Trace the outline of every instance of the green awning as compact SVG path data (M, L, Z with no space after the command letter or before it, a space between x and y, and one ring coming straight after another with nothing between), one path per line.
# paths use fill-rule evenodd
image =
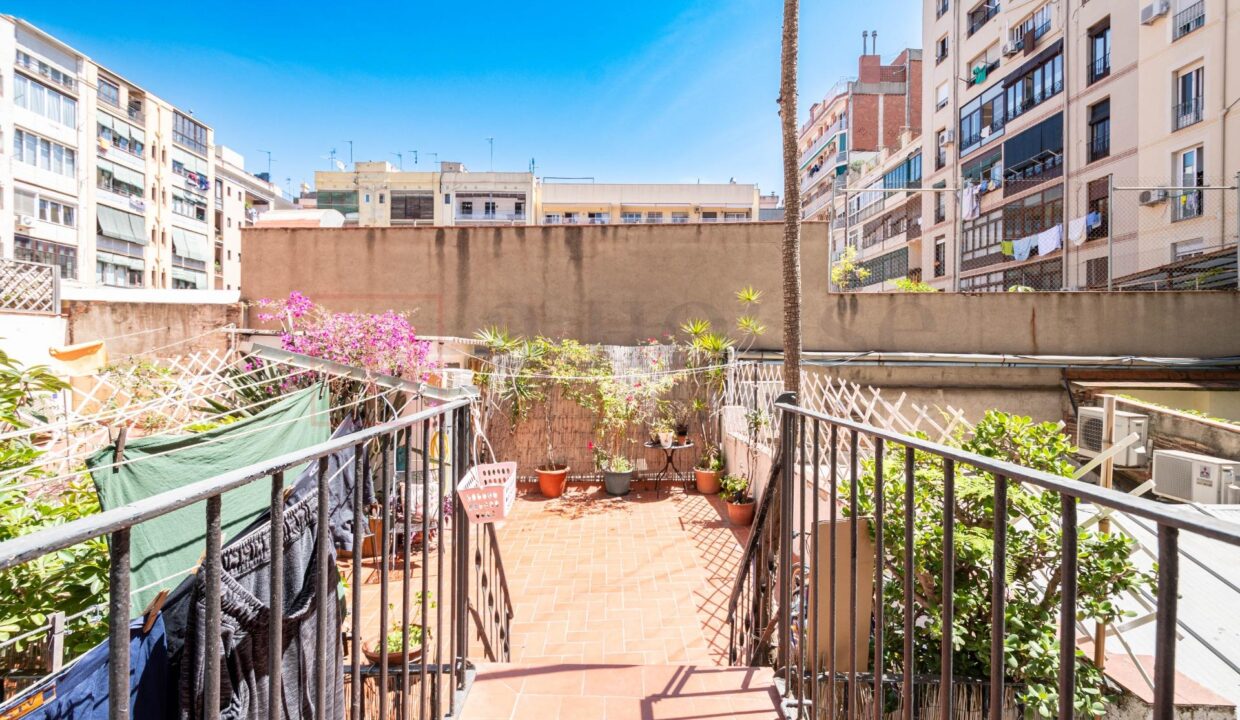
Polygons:
M145 266L143 258L138 258L126 256L104 251L97 251L96 256L98 261L124 267L138 271L143 271Z
M205 272L197 271L174 266L172 269L172 275L174 279L194 283L198 289L206 289L206 276Z
M148 242L145 233L144 217L128 213L103 205L97 205L98 230L101 235L115 239L130 242L145 246Z
M181 228L173 227L172 238L174 253L182 257L207 263L209 256L209 245L206 235L195 233Z
M252 417L201 433L152 436L128 440L123 449L125 464L113 467L115 449L110 445L86 459L103 509L109 510L311 446L329 439L328 398L315 386L280 399ZM205 546L205 500L133 526L130 543L133 588L147 588L135 592L130 605L137 615L162 588L175 588L187 571L197 565ZM221 506L221 528L226 541L232 540L269 506L271 484L261 479L223 494ZM284 471L285 484L291 484L304 468L298 467Z

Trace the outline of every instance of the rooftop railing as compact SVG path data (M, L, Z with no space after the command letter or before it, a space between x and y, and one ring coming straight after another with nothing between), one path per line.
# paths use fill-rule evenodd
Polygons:
M456 400L301 450L83 518L0 543L0 572L95 538L108 538L110 569L108 604L108 693L111 698L130 698L130 559L130 534L135 525L202 503L207 529L200 574L205 605L205 638L221 638L222 555L221 512L224 493L255 484L270 486L270 554L265 568L268 596L259 599L269 608L286 608L284 573L285 472L317 462L317 541L314 546L316 568L335 568L329 525L329 457L350 450L357 481L352 483L352 571L348 660L341 668L319 661L304 682L316 708L327 708L328 673L341 672L348 682L346 717L363 720L363 702L378 702L380 718L390 706L400 710L396 717L433 717L457 717L473 674L471 627L488 660L505 663L510 657L509 629L513 611L493 524L472 528L454 490L470 466L472 439L469 398ZM328 608L338 603L336 572L317 572L312 603L316 609L313 657L340 657L341 628L328 625ZM269 665L254 672L267 674L270 718L283 718L281 659L286 655L283 618L273 623L266 613L261 614ZM378 602L379 648L386 646L393 614L398 613L402 661L396 662L380 651L377 662L364 662L362 619L368 602ZM221 654L206 651L202 695L207 718L218 717L222 677ZM373 537L366 538L363 480L373 478L381 511ZM418 551L409 540L421 532L428 541L431 528L440 528L439 542L421 542L419 589L411 570L411 555ZM421 493L422 518L406 510L398 523L392 516L396 497L405 509L415 508L416 493ZM109 720L126 720L130 703L112 702L108 709ZM382 562L363 565L364 541L375 544ZM378 591L363 593L363 580L371 572L378 574ZM398 484L397 455L407 458L403 482ZM421 653L416 651L410 628L421 628ZM363 684L378 682L378 700ZM397 536L403 539L401 548L392 547ZM453 498L448 509L439 498Z
M1080 507L1099 513L1116 512L1157 525L1157 580L1152 718L1163 720L1174 718L1180 534L1187 533L1240 548L1240 526L1196 513L1178 512L1172 506L797 406L795 396L785 394L774 404L779 440L776 483L763 494L727 608L731 665L773 665L780 669L784 707L796 718L845 717L926 717L916 706L931 691L934 717L956 718L957 693L940 690L968 685L980 699L981 716L996 720L1010 716L1013 697L1005 675L1008 664L1006 610L1009 603L1009 529L1021 521L1023 510L1009 503L1009 489L1020 487L1055 497L1061 537L1056 538L1060 571L1045 581L1056 626L1058 718L1078 717L1074 704L1077 681ZM957 553L961 547L987 558L989 581L989 662L969 678L958 678L954 652L957 572L964 562ZM941 513L940 595L925 596L935 579L914 572L914 522L917 512ZM969 527L994 527L985 551L956 537L963 520L957 499L983 490L993 491L993 503L983 510L988 517L969 517ZM934 508L917 505L913 476L920 466L941 472L941 497L931 499ZM916 646L927 641L942 647L937 676L928 677L915 668ZM903 649L886 647L883 629L891 626ZM927 625L925 606L940 607L941 620ZM885 542L903 536L900 552L888 552ZM899 617L885 617L887 604L898 611Z

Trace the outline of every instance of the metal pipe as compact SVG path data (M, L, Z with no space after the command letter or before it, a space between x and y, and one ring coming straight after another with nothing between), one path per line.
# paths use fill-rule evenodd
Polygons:
M340 672L339 667L335 665L339 627L330 627L328 623L329 607L336 602L334 566L332 562L332 539L329 516L330 499L329 490L328 456L323 456L318 459L317 478L317 522L316 530L318 537L316 542L317 592L316 628L315 643L317 656L316 669L315 707L320 716L328 715L327 674L329 664L333 665L332 673ZM281 610L279 617L284 617Z
M364 717L362 704L363 694L361 668L361 648L362 562L365 532L365 519L363 515L364 496L363 487L369 476L369 463L365 455L365 444L359 443L354 446L353 530L352 547L352 576L350 584L352 591L351 619L350 678L352 720L360 720Z
M1074 717L1076 652L1076 619L1078 546L1077 500L1070 496L1061 494L1061 530L1062 536L1061 559L1061 597L1059 642L1058 705L1060 718L1070 718Z
M1003 708L1005 667L1005 618L1007 537L1007 479L1001 475L996 475L994 485L994 546L992 562L991 633L990 666L990 701L989 720L1003 720Z
M903 569L904 659L902 703L903 707L902 720L914 720L914 681L915 671L914 638L915 627L914 622L914 561L913 550L915 542L914 530L915 510L915 454L912 447L906 445L904 463L904 548Z
M1114 193L1113 174L1107 174L1107 256L1108 260L1107 273L1107 291L1113 290L1114 240L1114 233L1113 224L1115 215L1113 205Z
M206 578L204 587L206 640L204 671L205 686L202 700L205 720L218 720L220 709L221 685L221 654L216 646L217 638L221 638L221 586L222 576L221 497L217 493L206 500L206 544L203 569ZM124 694L128 695L127 688Z
M874 488L875 558L874 651L874 720L882 720L884 707L883 679L884 623L884 567L885 563L884 544L884 516L885 512L884 483L884 440L880 438L874 441Z
M284 488L284 474L282 470L271 475L270 500L270 531L269 596L268 600L269 618L283 618L284 614ZM282 621L269 622L268 635L268 720L282 720L282 672L281 663L283 654Z
M1160 524L1158 536L1157 619L1155 642L1154 697L1153 720L1172 720L1175 714L1175 669L1179 566L1178 528Z
M110 700L108 714L110 720L125 720L129 719L130 673L130 639L129 635L130 599L130 532L127 527L112 533L109 546L110 563L109 574L109 630L108 653L109 696Z
M955 461L949 457L944 457L943 462L944 487L943 492L943 537L941 591L941 616L942 636L941 640L940 710L940 720L953 720L953 697L952 693L954 649L953 638L954 608L954 572L955 558L954 539L955 521L954 517L955 503Z

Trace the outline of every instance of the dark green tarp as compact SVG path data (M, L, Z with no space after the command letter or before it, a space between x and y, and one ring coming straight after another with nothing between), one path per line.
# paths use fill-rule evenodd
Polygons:
M114 447L103 448L87 460L104 511L326 441L331 435L327 396L315 387L285 397L256 416L202 433L185 435L145 437L126 442L123 452L126 463L112 469ZM155 585L132 595L132 615L137 615L162 588L176 586L185 571L197 564L205 548L205 501L140 524L131 530L132 589ZM222 495L221 526L225 541L234 537L270 505L270 482L259 480ZM303 468L294 468L284 473L286 484L292 484Z

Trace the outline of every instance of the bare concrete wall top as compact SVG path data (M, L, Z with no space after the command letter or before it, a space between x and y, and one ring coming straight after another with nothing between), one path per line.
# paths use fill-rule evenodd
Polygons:
M224 325L241 323L241 305L233 303L200 304L96 301L69 300L61 305L67 321L66 343L71 344L106 339L109 356L115 360L128 355L156 351L159 356L179 355L208 350L225 351L233 338L220 330Z
M331 309L363 311L416 310L415 321L421 333L468 336L484 326L499 325L517 333L575 337L590 342L624 344L669 333L688 317L707 317L719 327L732 327L738 311L733 293L749 283L766 294L757 316L770 328L758 346L773 349L781 347L780 223L737 224L466 228L247 229L243 233L242 287L245 298L278 297L298 289ZM803 342L809 350L1185 356L1213 357L1240 355L1240 295L1233 293L828 294L827 226L811 222L803 229Z

